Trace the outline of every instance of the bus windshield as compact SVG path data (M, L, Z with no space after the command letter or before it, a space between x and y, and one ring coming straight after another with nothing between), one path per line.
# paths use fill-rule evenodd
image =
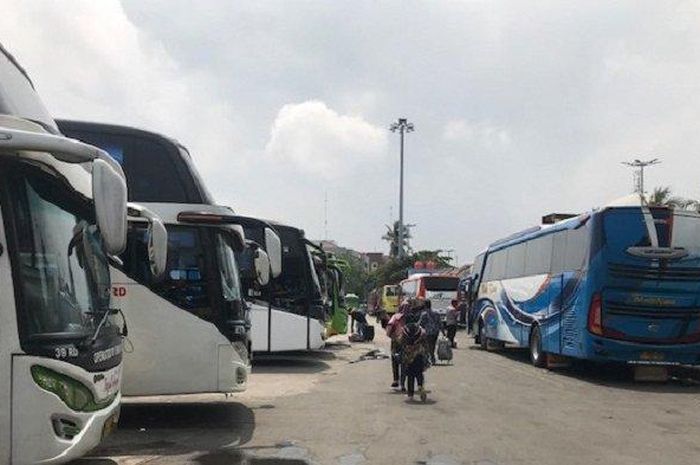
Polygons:
M102 250L101 239L87 209L81 203L69 198L61 187L42 178L29 175L15 179L13 191L14 217L17 234L17 264L23 310L24 334L30 338L46 336L83 337L92 335L95 323L99 318L98 313L108 307L110 295L110 280L107 260Z
M215 234L216 252L219 264L218 268L221 282L224 300L231 302L241 300L241 286L235 254L230 242L225 236L223 231L217 231Z
M424 279L425 290L429 291L452 291L456 292L458 282L458 278L454 277L437 277L430 276L422 278Z

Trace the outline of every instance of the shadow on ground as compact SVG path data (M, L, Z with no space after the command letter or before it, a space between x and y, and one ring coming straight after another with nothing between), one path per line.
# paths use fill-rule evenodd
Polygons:
M291 354L283 354L285 355L263 356L256 356L252 369L252 373L306 373L308 374L319 373L327 370L332 367L322 359L329 359L324 356L318 357L314 354L299 355Z
M176 463L185 462L206 465L303 465L308 463L303 456L288 457L283 454L290 448L284 444L269 447L272 457L259 456L239 448L251 440L255 427L255 417L252 410L240 403L224 402L190 403L123 404L118 430L87 458L76 461L75 465L116 465L123 462L134 463L145 461L152 463Z
M243 404L230 402L212 402L208 403L122 404L119 428L91 455L115 457L137 455L179 455L228 447L240 446L251 440L255 426L254 412Z
M670 378L667 382L643 382L634 380L633 366L621 364L605 364L579 360L575 360L567 367L550 370L553 374L574 378L581 381L612 388L648 392L668 392L673 393L696 394L700 393L700 371L691 368L681 367L673 367L669 368ZM502 356L519 363L531 365L529 354L527 349L505 348L494 351L494 355ZM473 350L482 350L475 346L469 346ZM533 370L539 369L531 366Z

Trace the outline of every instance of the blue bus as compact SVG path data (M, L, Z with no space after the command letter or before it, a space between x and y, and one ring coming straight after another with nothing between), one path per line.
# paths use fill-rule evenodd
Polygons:
M547 354L604 362L621 362L643 364L700 364L700 214L663 207L607 207L551 225L534 227L493 243L475 259L471 277L474 282L469 315L469 328L482 348L510 345L529 348L531 361L536 366L545 366Z

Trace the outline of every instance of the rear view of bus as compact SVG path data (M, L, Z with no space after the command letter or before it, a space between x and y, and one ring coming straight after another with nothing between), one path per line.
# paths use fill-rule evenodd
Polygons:
M634 361L645 363L671 363L700 364L700 215L692 212L662 207L608 208L593 218L593 240L591 247L590 277L592 290L586 324L591 337L586 345L586 351L589 356L605 360Z
M104 152L59 136L54 122L46 112L27 76L10 56L0 46L0 222L0 463L63 463L83 455L96 446L116 423L119 411L122 355L122 329L110 319L115 312L110 305L110 280L107 255L123 251L126 232L126 186L123 174Z

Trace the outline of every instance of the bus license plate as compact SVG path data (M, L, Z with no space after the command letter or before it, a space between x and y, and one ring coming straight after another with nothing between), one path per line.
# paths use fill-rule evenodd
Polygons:
M664 361L665 357L663 353L655 352L641 352L640 356L640 360L644 361L655 362L659 362Z

